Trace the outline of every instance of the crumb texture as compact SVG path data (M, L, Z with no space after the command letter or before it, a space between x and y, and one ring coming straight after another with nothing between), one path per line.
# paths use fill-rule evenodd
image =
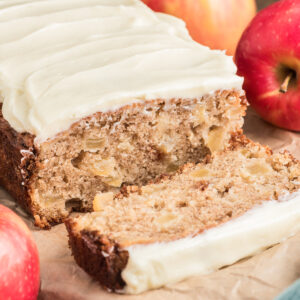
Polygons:
M238 92L233 90L220 92L197 99L159 100L147 102L143 104L136 104L108 113L97 113L73 125L70 129L53 139L38 145L38 156L36 160L36 169L30 181L30 196L35 205L36 219L39 224L55 221L59 222L69 215L70 211L92 211L92 203L96 193L117 193L125 185L143 185L160 175L172 173L185 163L196 163L202 160L208 154L221 150L228 145L231 136L242 127L245 108L245 102Z
M206 161L198 164L188 164L174 175L164 177L158 181L142 187L131 187L125 188L118 195L104 194L95 197L94 206L99 211L80 217L77 222L78 230L98 230L102 235L106 235L124 247L132 244L174 240L183 237L200 233L204 230L221 224L239 216L266 200L276 199L287 192L292 193L300 188L300 164L287 153L277 154L272 154L270 149L251 142L242 137L240 141L233 142L231 148L224 152L207 157Z

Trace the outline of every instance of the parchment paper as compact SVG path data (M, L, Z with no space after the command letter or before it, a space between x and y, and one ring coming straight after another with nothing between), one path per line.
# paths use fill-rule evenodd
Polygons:
M164 299L181 300L203 299L208 300L228 299L232 300L241 299L272 299L295 280L300 277L300 233L281 244L273 247L254 257L243 260L231 266L208 275L194 277L179 283L175 284L137 296L117 295L111 294L103 290L83 271L75 264L67 244L67 235L64 225L55 226L49 231L43 231L33 227L32 221L12 200L4 191L0 189L0 203L7 205L21 215L31 229L39 250L41 267L41 284L40 299L54 300L97 300L151 300L155 299L160 300ZM278 129L264 122L253 111L248 110L245 126L245 133L254 140L270 146L276 151L287 149L300 159L300 134L293 133Z

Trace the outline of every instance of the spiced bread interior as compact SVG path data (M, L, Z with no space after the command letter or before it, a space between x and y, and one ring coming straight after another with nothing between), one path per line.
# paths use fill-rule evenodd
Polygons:
M120 193L115 195L111 192L99 194L94 199L94 212L69 219L65 222L69 233L69 240L76 262L102 285L112 291L123 293L138 293L195 275L205 274L254 254L295 234L300 228L300 163L287 153L275 154L268 148L252 142L241 136L235 139L226 151L207 156L205 161L198 164L188 164L180 169L176 174L163 176L155 182L142 187L136 186L124 187Z

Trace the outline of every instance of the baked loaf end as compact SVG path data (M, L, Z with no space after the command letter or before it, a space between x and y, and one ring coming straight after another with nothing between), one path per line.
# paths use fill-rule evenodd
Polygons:
M112 112L104 113L97 113L74 124L70 129L43 143L37 144L32 135L16 133L0 115L0 141L5 146L0 149L0 159L5 163L0 165L0 181L7 190L34 215L37 225L48 228L51 224L60 222L69 215L70 211L91 211L93 198L98 192L118 192L123 185L141 185L161 174L174 172L180 166L189 162L198 162L208 154L221 149L227 145L232 135L239 131L243 123L243 116L245 112L246 102L244 97L234 90L229 90L205 96L200 99L157 100L139 104L133 104Z
M0 185L6 188L17 201L29 212L34 213L34 204L29 194L29 188L30 184L29 181L36 169L36 163L37 151L34 145L33 138L29 133L19 133L15 131L3 117L2 112L2 103L0 103L0 181Z
M240 216L257 206L272 199L276 200L286 193L293 193L299 189L300 165L288 152L273 155L270 149L254 143L241 136L234 139L227 151L207 157L204 162L197 164L188 164L179 170L176 174L165 176L148 185L141 187L136 186L124 187L118 195L110 193L96 195L94 202L95 212L67 220L66 225L69 232L70 245L74 256L77 263L104 286L114 291L118 291L122 288L127 288L122 275L130 255L127 249L135 245L147 245L159 243L166 243L192 236L199 235L206 230L216 227ZM109 276L105 278L107 269Z

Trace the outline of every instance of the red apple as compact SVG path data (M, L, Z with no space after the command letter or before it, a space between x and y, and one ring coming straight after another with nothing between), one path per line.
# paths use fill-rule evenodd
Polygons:
M254 109L267 121L282 128L296 131L300 131L300 0L284 0L275 3L260 12L253 20L243 34L237 48L235 59L238 69L238 74L245 78L244 86L248 100Z
M237 44L244 30L256 13L256 7L255 0L141 0L155 11L166 13L180 18L184 20L190 33L194 40L213 49L218 49L227 50L227 54L232 55L234 54Z
M7 300L33 300L37 298L39 287L39 260L37 248L30 231L24 222L13 212L9 209L1 205L0 206L0 299Z

